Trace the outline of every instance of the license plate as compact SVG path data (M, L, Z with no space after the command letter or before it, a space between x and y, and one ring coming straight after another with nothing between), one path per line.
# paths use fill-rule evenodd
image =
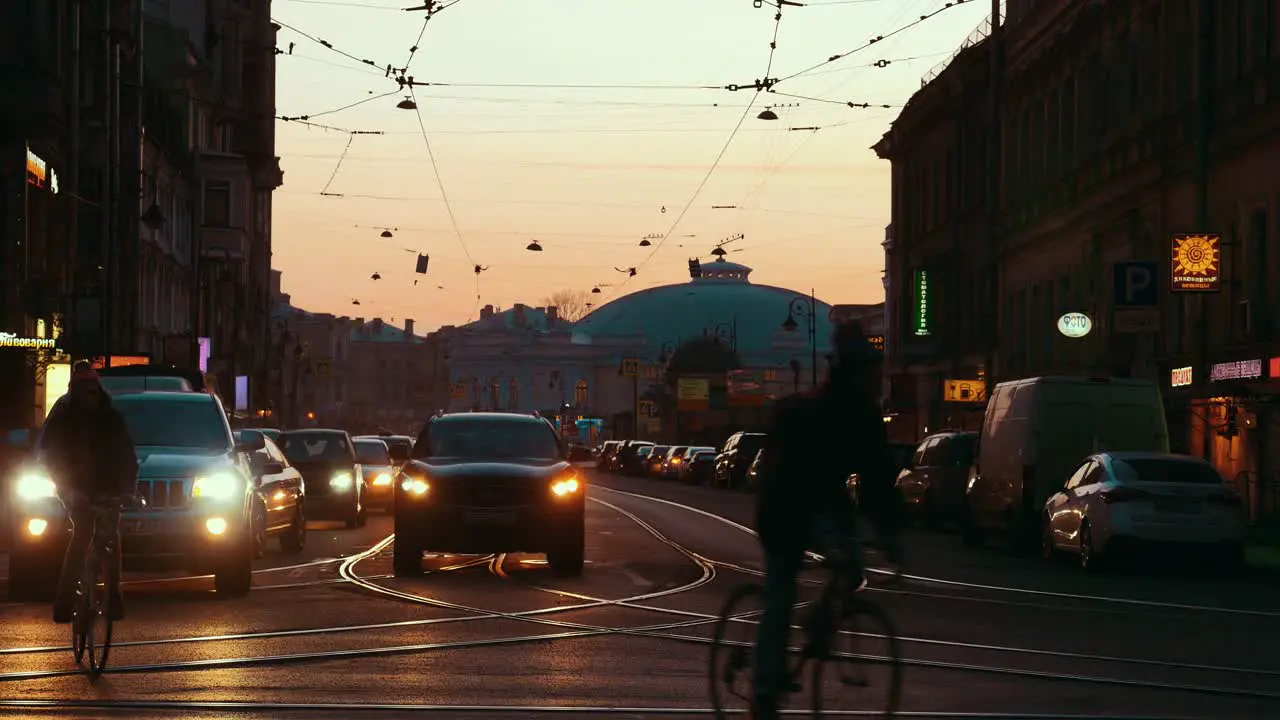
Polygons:
M466 522L470 524L501 525L510 525L515 523L516 517L516 512L509 510L468 510L465 515Z
M121 519L121 532L125 534L145 534L158 532L159 524L157 520L153 519Z
M1155 510L1162 512L1189 514L1201 513L1202 509L1202 505L1197 501L1176 499L1155 500Z

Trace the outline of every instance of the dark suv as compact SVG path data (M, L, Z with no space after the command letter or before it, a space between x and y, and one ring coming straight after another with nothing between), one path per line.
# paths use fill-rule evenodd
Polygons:
M763 433L747 432L737 432L729 438L716 458L714 466L714 484L726 488L736 488L746 485L748 470L765 443L767 435Z
M585 540L585 480L571 463L590 456L581 451L570 455L562 445L553 426L537 416L480 412L439 415L426 424L415 444L412 459L405 466L395 486L393 567L397 576L421 574L423 552L478 554L517 552L545 553L551 569L559 575L578 576L583 571Z
M367 519L365 502L368 490L362 467L358 461L353 442L346 431L326 429L289 430L280 434L278 444L288 460L302 475L306 489L308 519L342 520L349 528L363 527Z
M925 521L930 527L939 528L951 521L959 521L966 506L966 493L969 470L973 463L978 437L976 432L944 432L929 436L919 445L911 458L909 466L900 472L896 483L914 516Z

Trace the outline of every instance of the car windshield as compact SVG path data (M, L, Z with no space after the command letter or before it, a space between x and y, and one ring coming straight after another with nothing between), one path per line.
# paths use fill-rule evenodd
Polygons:
M357 461L362 464L375 465L391 465L391 460L387 445L382 440L354 440Z
M115 398L113 405L123 417L134 444L138 447L168 447L197 449L219 454L229 452L234 443L228 424L212 397L197 394L195 401L176 401L146 393Z
M351 460L353 453L345 434L329 432L304 432L282 433L279 444L287 459L292 463L343 461Z
M709 451L699 451L692 456L692 462L708 462L714 460L716 453Z
M640 457L646 457L654 450L654 446L644 446L637 449L636 454Z
M656 446L650 451L651 457L658 458L656 457L665 456L669 452L670 448L666 446Z
M192 392L193 388L190 382L182 378L175 377L155 376L134 377L124 376L107 376L100 379L102 386L110 393L116 394L126 392L149 391Z
M550 427L542 421L478 419L474 420L451 420L429 424L415 448L415 457L445 458L500 459L516 458L542 460L554 460L560 458L560 449L555 436Z
M412 452L413 444L409 438L399 437L385 437L380 439L385 442L390 451L390 455L395 458L408 458Z
M1223 479L1213 467L1205 463L1188 460L1155 458L1139 459L1117 460L1113 462L1113 469L1116 479L1123 483L1146 482L1211 484L1223 484Z

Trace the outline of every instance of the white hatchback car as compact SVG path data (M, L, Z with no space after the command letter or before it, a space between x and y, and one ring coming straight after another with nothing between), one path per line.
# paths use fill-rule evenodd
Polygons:
M1089 456L1045 505L1042 539L1044 555L1049 559L1066 552L1077 556L1082 567L1095 570L1107 557L1128 550L1163 547L1212 552L1227 563L1222 568L1232 570L1242 567L1244 522L1241 499L1207 461L1190 456L1144 452L1106 452Z

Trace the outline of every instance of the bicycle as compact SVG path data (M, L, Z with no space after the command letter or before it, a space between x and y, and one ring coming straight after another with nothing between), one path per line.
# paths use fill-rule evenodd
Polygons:
M902 668L896 630L888 614L877 604L857 594L860 588L852 585L853 576L842 563L824 560L819 565L828 575L818 599L803 619L801 627L805 640L793 662L789 660L785 680L789 685L789 695L803 691L802 679L807 668L811 673L812 717L821 718L826 702L821 688L825 670L835 666L842 686L868 687L870 683L862 676L848 678L841 672L847 668L856 671L865 670L865 665L875 663L888 665L889 677L883 717L894 717L901 700ZM725 603L715 626L709 668L710 691L715 716L722 719L726 714L724 690L751 706L753 678L754 631L758 623L746 620L759 612L743 611L741 607L755 600L758 606L763 596L763 585L751 583L736 588ZM865 639L883 639L889 644L883 655L857 653L855 648L836 650L837 642L844 639L852 643ZM726 639L726 632L737 623L753 629L746 641L732 642ZM745 676L747 693L735 692L734 685ZM864 621L873 627L860 629ZM900 571L894 575L894 582L900 577Z
M116 565L114 554L118 552L116 532L106 537L98 531L104 522L118 521L118 514L128 507L146 504L139 498L105 498L93 498L90 504L93 526L74 600L71 625L73 657L77 665L83 665L86 655L88 659L87 675L95 682L105 670L111 646L113 627L111 601L120 579L113 570Z

